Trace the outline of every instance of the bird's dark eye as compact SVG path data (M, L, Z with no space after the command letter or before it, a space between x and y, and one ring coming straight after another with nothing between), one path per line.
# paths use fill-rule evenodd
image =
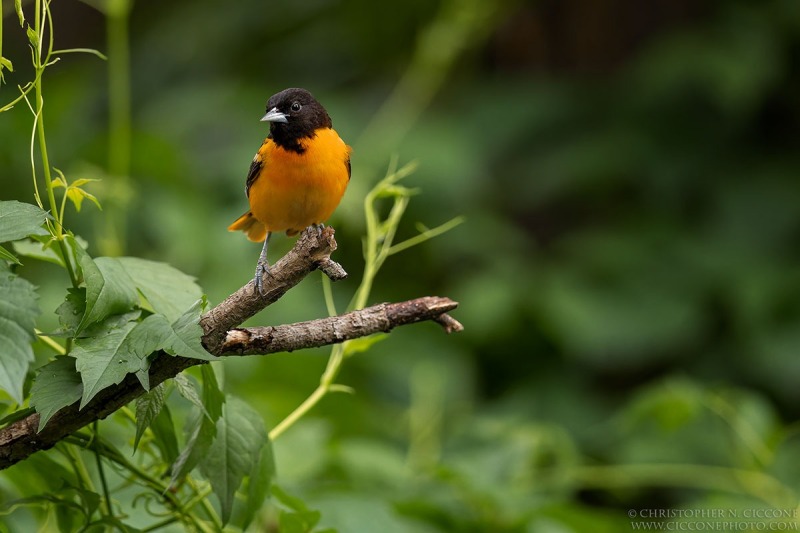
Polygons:
M302 106L298 101L296 101L291 104L291 110L295 112L297 112L301 110Z

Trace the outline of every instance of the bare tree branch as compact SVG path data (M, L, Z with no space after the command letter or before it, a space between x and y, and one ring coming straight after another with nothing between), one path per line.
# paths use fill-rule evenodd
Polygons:
M273 303L310 273L321 265L325 266L324 272L335 272L337 276L331 278L334 282L347 276L342 267L330 259L330 255L337 247L333 227L327 227L319 234L315 231L304 231L291 251L271 267L270 273L264 276L264 295L258 295L252 280L204 315L199 322L205 331L204 343L209 352L214 353L229 329L238 325Z
M229 329L220 348L219 355L253 355L289 351L300 348L317 347L336 343L380 332L387 332L398 326L428 320L434 320L444 315L447 311L457 308L457 303L447 298L435 297L425 297L398 303L384 303L342 315L287 325Z
M303 233L291 251L275 264L264 280L265 296L257 295L251 281L201 317L200 323L204 331L203 342L209 352L219 356L266 354L331 344L380 332L387 332L398 326L426 320L437 321L448 332L463 330L461 325L446 313L459 305L448 298L426 297L399 303L381 304L343 315L287 325L237 329L238 325L278 299L313 270L319 269L334 280L346 277L344 269L329 257L336 248L333 228L327 228L319 234L315 231ZM5 469L38 451L48 449L65 437L96 420L105 418L145 392L134 375L128 375L120 384L103 390L80 411L77 402L55 414L40 433L36 432L39 422L39 414L33 414L0 429L0 469ZM157 352L150 367L150 386L154 387L193 365L204 364L201 360L170 356L163 352Z

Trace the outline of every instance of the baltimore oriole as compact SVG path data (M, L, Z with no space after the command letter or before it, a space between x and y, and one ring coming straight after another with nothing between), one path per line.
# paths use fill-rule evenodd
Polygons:
M256 290L262 294L262 276L270 271L267 256L268 245L272 233L283 231L290 237L310 226L322 227L322 223L328 219L340 202L351 175L350 154L351 150L332 128L331 118L321 104L305 89L289 88L270 97L267 103L265 116L260 120L270 122L270 132L253 159L246 181L245 190L251 209L228 227L230 231L243 230L250 241L264 243L256 268L255 281Z

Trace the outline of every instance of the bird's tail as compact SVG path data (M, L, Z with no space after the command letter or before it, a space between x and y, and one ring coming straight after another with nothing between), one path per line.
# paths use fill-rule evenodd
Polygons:
M260 242L266 240L266 227L253 216L252 212L248 211L231 224L228 228L229 231L243 231L249 240L255 242Z

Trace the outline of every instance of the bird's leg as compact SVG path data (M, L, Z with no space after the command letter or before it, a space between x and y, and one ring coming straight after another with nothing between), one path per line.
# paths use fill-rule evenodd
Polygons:
M264 295L263 280L263 275L270 275L270 267L267 258L268 245L271 236L271 232L267 232L263 247L256 266L254 284L255 282L255 289L257 293L263 296Z
M316 223L318 224L313 224L309 227L316 230L318 239L320 237L325 226L324 223Z

